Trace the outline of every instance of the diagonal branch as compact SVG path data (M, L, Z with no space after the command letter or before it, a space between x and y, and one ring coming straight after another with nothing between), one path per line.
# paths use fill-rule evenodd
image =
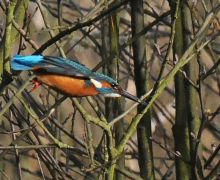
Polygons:
M138 124L143 116L149 109L157 98L161 95L163 91L168 85L172 80L176 73L196 55L196 52L193 52L194 49L197 44L200 43L205 35L205 33L212 19L219 10L220 8L220 6L219 6L207 16L202 26L196 36L194 41L193 41L189 47L185 52L171 72L168 74L166 78L161 81L160 85L157 90L153 92L152 96L150 97L148 101L148 105L146 107L140 114L136 115L128 129L127 132L121 141L121 143L117 146L116 150L117 149L119 153L122 153L125 146L128 141L134 133ZM198 47L198 51L202 49L205 46L201 45L199 49Z

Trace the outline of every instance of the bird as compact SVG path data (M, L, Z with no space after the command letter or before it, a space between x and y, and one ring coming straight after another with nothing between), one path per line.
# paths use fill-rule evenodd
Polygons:
M13 71L32 71L36 76L35 80L34 78L36 88L42 84L45 84L57 91L62 93L68 96L75 97L79 97L94 96L100 94L104 95L106 97L120 97L122 96L139 103L143 103L139 98L131 94L122 88L121 87L116 80L108 76L98 72L95 72L88 68L84 65L75 60L70 60L60 57L47 56L39 55L14 55L11 61L11 67Z

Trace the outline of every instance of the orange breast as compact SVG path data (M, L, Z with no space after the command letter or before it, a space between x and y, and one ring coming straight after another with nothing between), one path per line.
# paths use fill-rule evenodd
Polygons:
M38 75L38 80L64 93L68 95L77 97L84 96L90 96L97 95L98 93L95 86L92 84L87 85L85 84L85 80L72 77L57 75Z

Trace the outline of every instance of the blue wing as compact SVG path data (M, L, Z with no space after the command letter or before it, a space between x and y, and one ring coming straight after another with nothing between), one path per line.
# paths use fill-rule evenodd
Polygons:
M66 76L71 76L89 79L94 78L98 80L102 80L107 81L110 83L117 84L117 82L113 79L103 74L91 71L91 70L82 64L78 62L72 60L68 60L60 57L45 56L39 55L31 55L29 56L15 55L12 60L11 65L12 69L15 70L34 70L32 71L43 70L49 73L58 74Z
M49 56L33 55L29 56L15 55L12 60L11 66L13 70L34 70L32 71L44 70L45 72L58 74L67 76L71 76L89 78L90 74L94 73L89 69L83 65L75 61L66 60L62 58L53 57Z

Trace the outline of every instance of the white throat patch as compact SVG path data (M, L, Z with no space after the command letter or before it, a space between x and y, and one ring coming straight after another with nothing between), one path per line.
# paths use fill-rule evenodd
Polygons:
M103 94L105 98L106 97L114 97L112 98L116 97L114 98L118 97L121 97L121 95L116 93L110 93L106 94Z
M95 87L98 88L102 88L102 83L94 79L90 79L90 80Z

